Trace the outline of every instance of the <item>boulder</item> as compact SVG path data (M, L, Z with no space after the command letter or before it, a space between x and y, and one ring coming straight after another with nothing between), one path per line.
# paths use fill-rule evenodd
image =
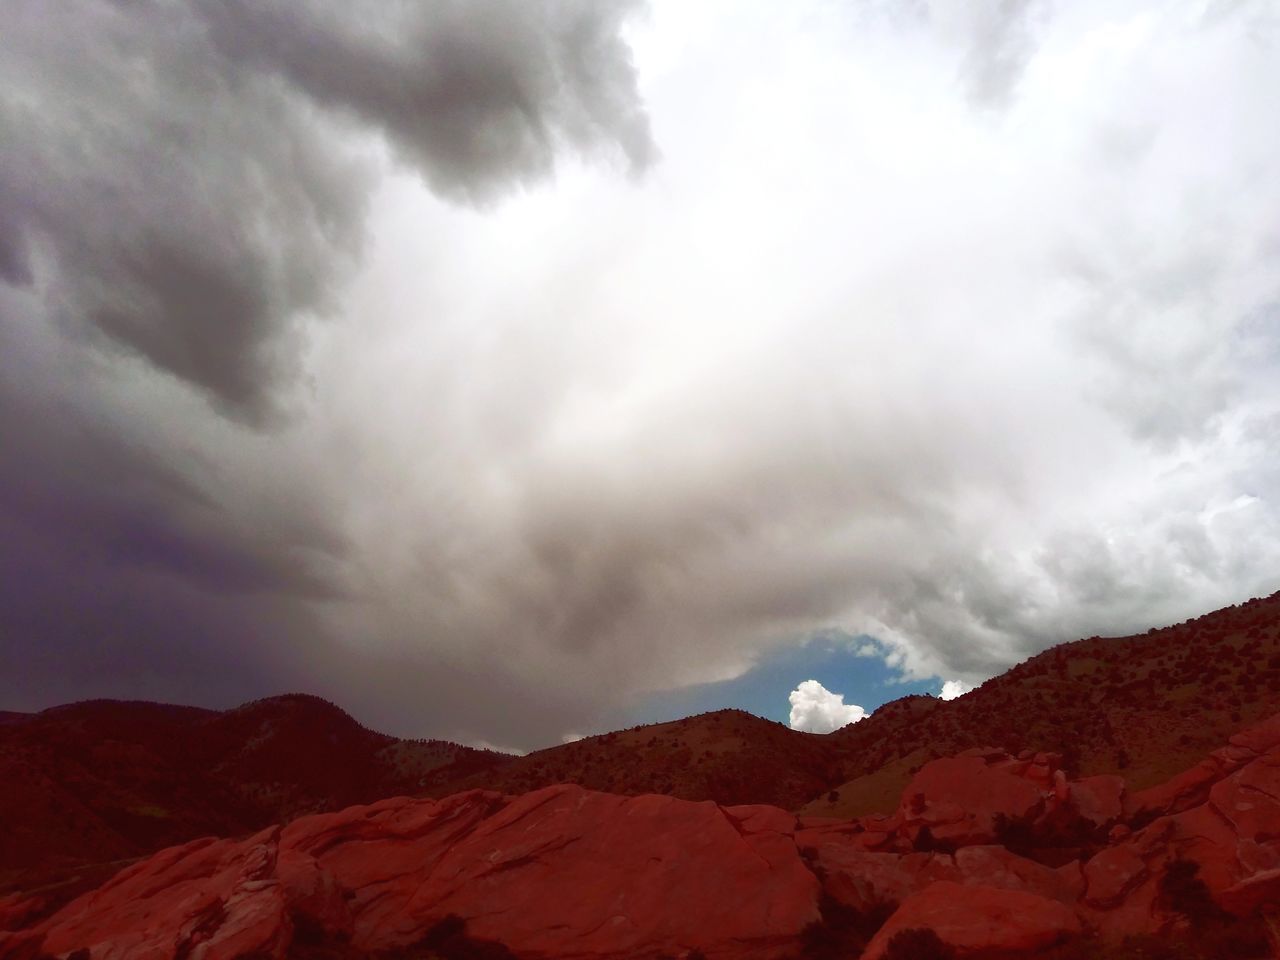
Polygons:
M1163 783L1132 795L1126 804L1126 815L1131 818L1143 816L1176 814L1205 802L1213 786L1242 767L1280 747L1280 713L1263 722L1232 736L1225 747L1215 751L1195 766Z
M998 819L1027 822L1033 820L1044 808L1046 784L1018 775L1036 766L1031 762L1017 761L1002 752L971 751L964 755L930 761L917 772L903 793L899 814L914 838L926 826L936 841L958 845L990 843L996 840Z
M1104 909L1116 906L1133 890L1148 878L1149 872L1146 861L1138 852L1134 845L1126 844L1105 849L1090 859L1084 867L1085 899L1093 906Z
M478 790L437 801L399 798L299 820L242 841L206 840L168 849L123 871L104 886L64 907L28 935L0 941L0 958L27 957L38 939L44 952L63 955L88 947L94 960L227 960L248 955L265 960L286 957L297 929L369 952L412 946L448 915L464 919L468 936L503 943L522 957L677 957L698 949L711 959L771 960L789 953L806 925L818 920L819 883L798 855L794 816L770 806L723 807L660 796L624 797L558 785L511 799Z
M1013 955L1029 955L1079 935L1082 927L1071 907L1059 901L1020 891L940 881L932 884L903 902L872 940L863 954L863 960L878 960L885 955L889 943L899 931L924 928L931 930L961 957L986 952L1006 951Z
M1079 862L1075 861L1058 868L1053 868L1017 855L998 845L977 845L958 849L953 859L963 884L1027 892L1066 903L1074 903L1083 892L1084 882Z
M884 905L896 906L913 894L938 880L960 881L963 876L952 855L935 853L901 853L867 851L855 845L830 842L809 849L814 866L823 877L823 887L826 893L841 903L865 913Z
M1116 938L1137 933L1158 933L1181 921L1161 903L1161 884L1174 861L1190 861L1196 865L1197 876L1220 907L1241 916L1280 905L1280 756L1280 727L1271 721L1231 739L1229 747L1215 752L1210 759L1163 785L1139 795L1135 801L1144 812L1159 808L1174 810L1127 836L1117 832L1113 845L1095 855L1085 866L1086 892L1081 906L1085 917L1106 936Z
M969 846L957 850L954 855L943 853L902 853L867 851L854 843L842 842L836 837L817 838L810 836L798 839L803 851L823 879L824 890L839 902L865 913L879 906L898 904L936 881L947 880L964 884L1030 892L1071 904L1083 891L1084 883L1078 862L1055 869L1016 855L998 845Z
M73 901L36 929L43 936L42 952L59 956L86 948L93 960L171 960L175 957L205 960L251 955L268 960L283 960L293 934L281 885L274 875L280 828L271 828L242 841L204 839L166 850L120 872L102 887Z
M31 920L45 909L46 900L44 896L37 894L16 893L0 898L0 931L15 931L27 926Z
M1067 782L1067 803L1076 816L1097 827L1103 827L1117 822L1124 814L1126 783L1122 777L1110 775L1100 775Z

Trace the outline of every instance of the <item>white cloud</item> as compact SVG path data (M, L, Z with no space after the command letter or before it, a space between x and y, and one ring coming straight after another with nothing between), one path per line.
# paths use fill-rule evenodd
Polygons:
M792 729L814 733L828 733L841 727L862 720L867 714L861 706L844 703L843 695L829 691L818 681L810 679L802 682L788 695L791 706L789 724Z
M942 686L939 698L943 700L953 700L963 695L971 690L972 686L960 680L945 680Z
M1175 621L1280 586L1280 339L1275 290L1280 289L1280 135L1270 91L1280 88L1280 47L1269 2L1171 5L1145 0L980 4L960 15L947 4L703 4L655 0L652 17L632 28L639 81L662 160L640 181L566 159L555 178L480 212L443 205L408 170L391 168L370 205L364 264L325 325L299 319L305 377L284 405L297 415L268 435L233 426L176 383L106 357L93 365L25 364L12 342L39 338L60 359L63 323L1 323L4 388L19 374L41 390L76 391L124 447L147 445L185 481L181 512L150 494L136 516L164 515L209 555L220 604L240 610L256 629L211 631L206 647L243 634L288 687L305 685L396 731L479 737L532 747L592 728L645 692L731 677L775 646L827 629L874 635L888 668L912 680L989 677L1054 642ZM235 540L258 568L313 571L325 600L241 587L214 536ZM102 465L49 454L47 476L103 476ZM192 562L158 547L149 562L189 579ZM39 686L20 668L0 672L16 699ZM185 687L145 692L161 700L203 688L199 670ZM95 678L63 698L109 694ZM16 510L39 483L17 482ZM77 527L134 530L134 520Z

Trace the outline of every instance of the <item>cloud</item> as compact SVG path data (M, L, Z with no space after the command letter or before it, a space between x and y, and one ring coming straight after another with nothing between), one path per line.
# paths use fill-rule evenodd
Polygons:
M1232 4L1210 16L1147 2L983 5L964 15L890 5L756 5L728 19L706 4L592 4L74 3L17 4L0 39L0 262L0 572L0 697L15 708L98 694L224 702L307 688L394 732L538 747L571 730L598 730L645 693L739 676L780 648L828 630L877 638L877 654L903 676L978 682L1054 642L1166 623L1273 589L1280 558L1280 340L1277 312L1280 128L1269 122L1280 62L1267 4Z
M618 2L420 4L139 2L75 1L55 7L21 1L9 10L0 44L0 135L8 146L0 160L0 422L6 441L0 480L0 568L8 572L0 593L2 697L34 706L99 693L223 704L309 684L401 731L451 731L449 690L437 691L407 727L402 705L421 693L396 690L405 669L403 652L346 643L318 613L350 594L351 542L322 484L307 481L326 470L310 416L316 387L306 354L318 320L340 321L342 295L367 251L369 200L389 170L415 178L448 200L479 208L548 177L567 156L599 157L640 172L655 156L622 28L637 4ZM503 666L432 660L432 681L462 690L483 676L487 689L508 688ZM549 719L570 721L543 700Z
M278 378L297 373L298 325L318 313L329 313L363 246L367 200L374 173L367 141L380 138L436 191L459 200L481 202L548 175L563 151L614 149L634 168L645 168L654 153L619 26L633 4L573 2L552 5L493 0L470 4L280 3L75 0L55 7L23 0L6 17L0 133L9 146L0 165L0 277L38 289L50 316L136 354L157 367L204 390L229 413L255 421L269 414Z
M790 710L789 725L792 729L806 732L824 734L861 720L866 714L861 706L843 703L843 695L826 690L817 680L804 680L789 694Z
M1035 51L1034 25L1038 14L1042 17L1044 4L1031 0L987 0L961 5L951 4L944 1L927 3L927 16L936 35L946 47L959 53L958 76L971 100L979 105L1003 106L1012 98L1021 74Z
M939 694L939 699L946 701L955 699L970 691L972 687L964 682L959 680L947 680L943 682L941 690Z

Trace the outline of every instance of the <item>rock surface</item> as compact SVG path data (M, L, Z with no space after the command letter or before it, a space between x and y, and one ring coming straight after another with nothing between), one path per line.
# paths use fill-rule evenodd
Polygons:
M1105 934L1158 933L1178 922L1161 897L1162 886L1174 862L1189 862L1218 906L1241 917L1257 911L1272 912L1280 905L1280 755L1280 720L1280 716L1233 737L1228 745L1188 772L1134 798L1131 809L1148 817L1153 810L1171 810L1097 854L1084 866L1086 886L1081 915Z
M299 938L364 955L413 946L448 916L462 919L469 937L500 943L522 958L686 957L699 952L711 960L765 960L795 956L810 925L821 922L824 901L869 916L890 914L863 954L877 959L896 932L927 926L962 956L989 951L1032 952L1087 930L1108 939L1186 929L1194 911L1280 918L1280 717L1240 734L1198 766L1161 787L1129 798L1119 777L1067 781L1055 755L981 750L927 764L916 774L895 815L846 820L797 817L770 806L724 806L655 795L625 797L562 784L513 797L476 789L439 800L396 798L303 818L236 840L201 839L163 851L129 867L44 920L30 920L33 900L0 901L0 919L19 932L0 933L0 960L31 960L39 956L101 960L286 960Z
M476 790L439 801L399 798L299 820L240 841L199 841L162 852L117 876L102 888L69 904L21 942L0 940L0 956L17 956L39 939L44 952L61 955L87 947L93 960L226 960L243 955L284 958L298 923L367 952L412 945L449 914L465 919L470 937L501 942L523 957L681 956L696 948L709 957L768 958L785 954L818 914L819 883L797 854L793 815L768 807L724 807L657 796L627 798L560 785L512 799Z
M939 880L905 900L876 935L863 954L863 960L880 960L893 936L902 931L923 928L932 929L943 942L961 954L983 951L1008 951L1017 955L1033 956L1035 952L1077 936L1081 931L1080 922L1069 905L1034 894L982 886L970 886Z

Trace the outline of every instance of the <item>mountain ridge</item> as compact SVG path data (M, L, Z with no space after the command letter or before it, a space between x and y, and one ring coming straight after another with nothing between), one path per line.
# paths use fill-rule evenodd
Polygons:
M887 703L859 722L826 735L803 733L740 710L725 710L603 734L516 757L440 741L398 739L366 728L334 704L309 694L288 694L250 702L228 711L133 701L83 701L29 714L0 714L0 777L11 786L0 794L0 821L23 825L0 838L0 893L55 883L81 884L161 847L206 835L237 836L276 822L396 795L441 797L476 788L514 796L561 783L622 795L663 794L685 800L775 806L815 817L844 818L890 812L913 775L929 760L979 747L1056 752L1072 776L1121 774L1138 791L1191 766L1238 730L1280 708L1280 597L1279 593L1131 637L1083 639L1048 649L953 701L914 695Z

